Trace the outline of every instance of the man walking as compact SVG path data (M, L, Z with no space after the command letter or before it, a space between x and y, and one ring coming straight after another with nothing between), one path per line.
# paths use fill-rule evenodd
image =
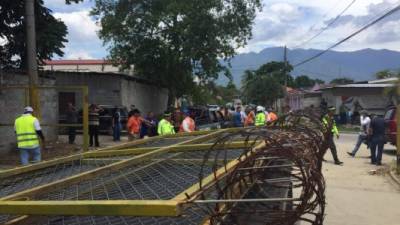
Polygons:
M357 142L352 152L348 152L346 153L353 157L354 157L359 149L362 143L368 139L368 132L371 120L367 113L367 111L363 110L361 112L360 120L361 130L360 130Z
M44 144L45 139L41 129L40 124L37 118L32 115L33 111L33 107L28 106L24 108L24 114L19 117L15 120L15 125L14 125L17 138L17 142L18 148L20 152L20 156L21 164L25 165L29 164L29 160L31 153L33 157L33 163L40 162L41 160L41 152L39 138L39 136Z
M78 122L78 114L76 109L73 105L73 104L69 102L68 104L67 115L67 119L66 117L67 123L68 124L77 124ZM76 135L76 127L72 126L68 127L68 134L69 144L74 144Z
M337 155L337 151L336 146L334 140L334 136L336 136L339 140L339 132L336 125L334 118L335 107L329 107L328 109L328 113L323 117L322 121L326 128L332 128L327 132L330 132L329 137L327 141L328 141L329 148L332 154L334 161L334 162L336 165L340 165L344 163L340 161Z
M382 165L381 160L382 160L382 156L385 140L385 123L384 118L376 116L374 116L371 122L369 132L371 136L371 148L370 146L371 154L371 164Z
M121 122L121 114L120 109L116 106L113 111L112 121L113 135L113 141L120 141L121 131L122 127Z

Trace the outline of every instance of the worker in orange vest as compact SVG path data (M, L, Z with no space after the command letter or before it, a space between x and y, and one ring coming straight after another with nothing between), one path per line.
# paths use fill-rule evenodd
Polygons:
M273 122L277 120L278 118L278 117L275 112L274 113L272 108L271 108L267 111L269 111L268 118L268 122Z
M189 112L185 112L185 117L180 126L179 132L191 132L195 131L195 122L191 117Z

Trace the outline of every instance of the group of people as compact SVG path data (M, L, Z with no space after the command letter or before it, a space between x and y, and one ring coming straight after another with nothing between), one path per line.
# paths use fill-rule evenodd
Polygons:
M232 116L233 126L236 127L260 126L264 126L267 122L272 122L277 120L278 118L277 114L271 108L267 111L263 106L258 106L254 109L251 107L247 107L245 111L242 111L242 107L241 106L237 106L235 111Z
M347 154L354 158L360 147L362 143L365 143L370 150L371 157L371 164L376 165L382 165L382 158L383 150L385 142L385 122L383 118L372 113L371 118L366 111L362 110L360 113L360 130L357 141L354 148L352 152L347 152ZM335 164L339 165L344 164L338 158L336 146L334 140L335 136L339 140L339 131L336 125L335 121L334 116L336 109L333 107L329 107L326 115L322 119L323 124L327 127L331 127L328 143L329 148L332 154Z

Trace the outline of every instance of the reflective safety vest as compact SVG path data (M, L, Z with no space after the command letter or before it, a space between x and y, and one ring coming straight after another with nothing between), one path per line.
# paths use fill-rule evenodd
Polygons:
M159 135L175 134L174 126L168 121L165 119L163 119L159 122L157 131Z
M266 116L264 112L260 112L258 113L257 113L255 121L255 126L263 126L265 125L266 117Z
M39 141L35 128L34 123L36 119L34 116L30 115L25 115L21 116L15 120L15 129L17 137L18 148L31 148L39 146Z
M185 132L185 130L183 128L183 123L188 123L190 132L196 131L195 130L195 123L193 119L189 117L186 117L182 122L180 126L179 132Z
M331 129L332 134L337 135L339 134L339 131L336 125L336 123L334 119L335 118L329 117L329 115L328 114L323 117L322 121L325 126L325 128L328 128L329 126L333 127Z

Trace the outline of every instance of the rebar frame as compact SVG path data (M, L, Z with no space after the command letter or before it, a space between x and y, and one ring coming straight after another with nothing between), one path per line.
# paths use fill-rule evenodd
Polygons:
M0 199L0 213L9 215L0 217L0 222L8 221L8 224L181 224L247 224L250 220L258 224L294 224L300 220L317 225L323 224L325 200L324 191L325 185L321 170L322 155L326 152L329 127L325 127L320 121L307 112L299 112L282 117L274 123L262 128L231 129L192 136L188 139L178 138L176 142L168 143L167 137L158 137L150 140L126 144L97 151L80 154L78 158L71 157L60 161L63 165L79 164L78 169L67 172L57 167L65 173L56 179L45 178L46 174L56 174L57 164L19 173L29 177L26 182L40 186L24 190L19 186L24 186L23 178L17 181L14 175L6 176L9 181L6 186L11 190ZM165 140L166 147L154 144L159 140ZM22 214L27 216L9 216Z

